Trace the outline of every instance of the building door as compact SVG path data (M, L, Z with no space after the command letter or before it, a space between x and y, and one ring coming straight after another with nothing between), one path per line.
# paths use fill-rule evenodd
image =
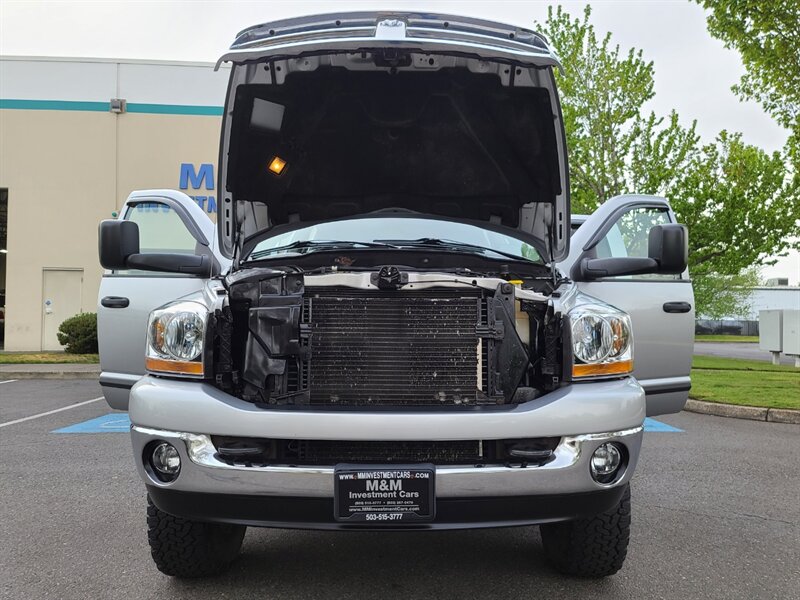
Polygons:
M81 312L81 301L83 274L83 269L43 269L42 323L42 351L59 351L64 350L57 338L57 333L60 325L64 320Z

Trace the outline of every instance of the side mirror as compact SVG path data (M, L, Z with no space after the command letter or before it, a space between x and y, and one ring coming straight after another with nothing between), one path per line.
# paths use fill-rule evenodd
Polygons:
M688 264L688 230L684 225L678 224L656 225L650 229L648 254L650 258L656 260L658 264L657 273L670 274L680 274L685 270Z
M671 274L680 274L685 270L688 263L688 234L685 226L678 224L667 224L651 227L648 236L648 257L581 258L573 269L572 276L575 281L588 281L604 277L624 275L632 275L656 273Z
M126 269L128 257L139 253L139 232L138 225L133 221L105 220L99 224L99 257L101 265L107 269Z
M99 257L101 265L107 269L134 269L175 273L183 273L210 276L212 272L212 262L209 256L179 253L140 253L138 225L133 221L105 220L100 223L99 230Z

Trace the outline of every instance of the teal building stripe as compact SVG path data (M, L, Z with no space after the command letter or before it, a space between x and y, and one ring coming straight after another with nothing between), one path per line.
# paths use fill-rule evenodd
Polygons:
M0 109L85 111L96 112L109 112L110 106L109 102L71 101L53 100L7 99L0 98ZM179 105L144 103L128 103L126 111L130 113L147 114L189 115L210 116L221 116L224 109L220 106Z
M174 105L164 104L136 103L127 103L127 112L132 113L157 114L190 115L213 116L221 116L223 113L223 108L219 106Z
M82 111L109 112L109 102L70 101L52 100L4 99L0 98L0 109L48 110Z

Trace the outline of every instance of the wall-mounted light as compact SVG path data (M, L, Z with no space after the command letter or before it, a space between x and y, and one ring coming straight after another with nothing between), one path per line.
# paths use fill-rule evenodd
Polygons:
M110 112L118 114L126 112L127 104L125 99L112 98L110 101L110 105L109 108Z

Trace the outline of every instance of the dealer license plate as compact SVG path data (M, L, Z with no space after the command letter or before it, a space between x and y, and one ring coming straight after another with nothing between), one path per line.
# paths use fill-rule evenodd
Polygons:
M336 466L334 473L335 520L345 522L385 524L415 523L431 521L435 515L435 467L431 464L417 464L410 466L362 466L350 464L341 464Z

